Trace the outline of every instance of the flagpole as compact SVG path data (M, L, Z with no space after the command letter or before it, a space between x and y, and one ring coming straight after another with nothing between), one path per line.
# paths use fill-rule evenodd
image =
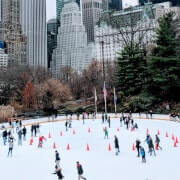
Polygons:
M95 112L97 116L97 97L96 88L94 88L95 94Z
M115 88L114 86L114 101L115 111L115 115L117 112L117 108L116 101L117 101Z
M104 96L105 108L105 114L107 114L107 103L106 98L107 94L105 82L104 80Z

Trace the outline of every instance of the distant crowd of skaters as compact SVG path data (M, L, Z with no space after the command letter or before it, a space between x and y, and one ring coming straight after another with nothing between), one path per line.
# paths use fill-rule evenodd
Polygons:
M9 122L10 128L8 129L4 128L6 127L2 127L3 129L1 136L2 134L3 144L5 145L9 144L9 147L7 157L12 156L13 147L16 140L12 134L17 133L18 141L18 145L21 146L23 140L26 141L26 138L27 130L25 126L22 126L22 121L20 120L15 120L17 121L13 121ZM138 129L138 125L134 120L131 113L121 113L120 119L120 127L124 127L128 130L134 131L134 130ZM160 145L160 139L158 135L156 133L155 138L155 145L154 145L152 137L148 134L147 133L146 139L142 142L146 142L148 147L148 152L152 157L152 154L156 155L155 149L156 150L163 149ZM62 174L62 170L60 166L60 158L59 153L56 149L55 154L55 172L52 174L56 174L58 176L58 180L62 180L64 177ZM137 157L142 157L142 162L146 163L146 153L144 148L141 144L141 142L138 138L135 143L135 145L137 152ZM107 127L104 127L104 139L108 139L108 128L111 128L111 118L105 113L103 113L102 116L102 124L108 123L108 127ZM40 134L40 127L39 123L35 123L37 124L32 124L30 129L32 137L36 137L39 132ZM82 179L86 180L86 179L83 175L83 169L81 164L78 161L76 162L77 166L78 180ZM118 137L114 134L114 141L115 153L117 156L120 152L120 149ZM96 119L96 115L95 113L89 114L84 113L83 112L82 117L83 124L85 124L85 119L90 118L90 114L93 119ZM72 127L72 115L70 115L70 118L65 121L65 125L66 131L70 128ZM43 136L39 136L39 139L38 148L42 148L43 144L43 141L46 141L46 138ZM150 118L152 118L152 114L150 112ZM80 120L80 116L77 116L79 120Z
M120 120L120 127L122 127L124 123L124 125L128 131L130 129L132 131L138 129L138 127L137 123L135 123L132 117L132 115L131 113L127 113L126 115L123 113L121 113ZM151 138L150 134L147 134L146 139L143 141L147 143L148 149L148 153L149 153L151 157L154 152L154 157L156 154L155 150L162 150L162 148L160 145L160 139L158 135L156 133L155 138L155 147L154 145L152 137ZM146 153L144 148L141 144L141 142L138 138L135 143L136 144L135 146L137 150L137 157L142 157L142 162L146 163ZM103 125L106 121L108 123L109 129L111 126L111 121L110 116L107 116L107 114L102 114L102 121ZM119 141L116 135L114 137L114 144L116 151L116 155L120 154ZM108 139L108 129L106 126L104 129L104 139ZM150 114L151 119L152 118L152 114Z
M13 149L14 145L14 141L16 141L15 137L14 136L15 132L17 134L17 138L18 146L22 146L22 142L25 141L26 141L26 137L27 131L26 127L22 125L22 121L20 120L16 120L14 121L9 121L9 128L7 128L3 125L1 128L2 130L2 134L1 132L0 136L2 136L3 144L4 146L9 145L9 147L7 157L12 156ZM35 124L32 124L31 127L31 136L37 136L37 133L40 133L39 126L40 128L39 123Z

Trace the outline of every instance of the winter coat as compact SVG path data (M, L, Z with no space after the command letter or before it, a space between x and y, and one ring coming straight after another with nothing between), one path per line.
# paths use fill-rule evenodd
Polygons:
M142 157L145 157L145 152L144 148L141 148L140 152Z
M58 151L55 155L56 161L59 161L60 159Z
M82 175L83 173L83 169L80 163L79 165L78 163L77 167L78 175Z
M119 148L119 145L118 138L115 138L114 142L115 144L115 148Z
M140 143L142 143L138 140L136 140L136 148L139 148L140 147Z
M156 136L156 138L155 142L159 144L160 140L158 136Z
M2 136L5 137L7 137L8 134L6 129L5 132L4 130Z
M22 131L23 131L23 135L26 135L27 130L26 130L25 126Z

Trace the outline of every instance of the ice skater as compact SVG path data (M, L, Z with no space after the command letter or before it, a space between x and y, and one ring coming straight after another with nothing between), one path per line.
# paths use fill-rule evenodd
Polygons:
M55 154L55 162L58 168L59 166L60 168L60 160L59 153L56 149Z
M140 157L140 143L141 143L139 139L137 139L136 142L136 148L138 153L137 157Z
M22 131L20 127L17 134L18 134L18 146L22 146Z
M78 176L78 180L82 179L85 180L87 179L81 175L83 175L83 169L81 164L77 161L76 164L77 162L77 168Z
M154 153L154 157L156 155L153 142L152 138L150 136L149 143L150 157L152 154L153 151Z
M108 132L107 127L105 127L104 132L104 139L108 139Z
M140 147L140 151L142 158L142 162L146 163L146 156L144 148L142 146Z
M120 153L119 146L119 142L117 136L115 134L114 138L114 142L116 151L116 155L118 155Z
M15 140L13 136L11 135L9 138L8 142L9 142L8 156L9 158L10 154L12 158L12 153L14 145L14 140Z
M26 141L26 135L27 131L25 125L22 130L23 136L23 140Z
M43 140L47 141L45 140L47 139L43 136L40 136L39 139L38 148L42 148L43 144Z
M62 169L56 165L55 168L55 172L52 174L56 174L58 178L58 180L62 180L64 177L62 174Z
M110 129L111 124L111 120L109 115L108 120L108 124Z
M159 147L161 151L162 149L162 147L158 144L160 143L160 139L157 134L156 136L155 134L155 141L156 145L155 149L158 150L159 150Z

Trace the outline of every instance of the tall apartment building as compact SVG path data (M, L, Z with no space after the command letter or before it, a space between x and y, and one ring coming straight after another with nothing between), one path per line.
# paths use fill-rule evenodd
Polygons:
M50 68L50 63L52 60L52 54L54 49L56 48L57 44L57 23L56 19L50 19L47 23L47 43L48 59L48 68Z
M82 9L83 19L83 23L85 26L87 33L87 38L88 42L94 42L94 27L99 20L102 14L102 0L82 0Z
M57 25L59 28L60 24L61 16L62 9L64 6L64 4L72 2L76 2L79 6L80 7L81 6L80 3L81 0L56 0L56 13Z
M20 0L1 0L1 19L2 17L0 28L1 32L0 33L0 41L4 41L5 43L5 51L8 55L8 65L22 65L26 64L26 38L24 34L23 35L22 30L20 22Z
M25 34L27 37L27 61L29 65L36 67L42 67L47 68L47 34L46 13L46 1L44 0L21 0L21 19L22 29Z
M168 1L172 3L172 6L180 6L180 0L150 0L153 4L161 3L168 2ZM142 5L143 5L149 1L149 0L139 0L139 4Z
M153 44L155 35L155 29L158 25L157 21L159 17L170 11L176 12L175 13L177 18L180 18L180 7L172 7L170 3L166 2L167 3L163 3L157 4L147 3L143 6L128 8L121 11L115 12L114 12L113 16L114 20L118 20L119 26L120 28L125 26L127 33L128 24L132 24L130 23L133 22L138 25L139 32L138 30L134 37L134 38L139 37L139 34L144 33L143 43L148 47L148 46ZM106 20L106 16L103 18L102 16L102 21L99 26L95 26L95 35L96 55L96 59L100 61L105 60L105 61L114 62L120 54L117 54L121 51L124 46L124 41L121 34L119 30L107 25ZM136 28L133 29L136 30Z
M71 3L65 4L62 10L61 19L61 25L58 30L57 43L57 47L53 54L52 71L56 73L52 73L54 74L58 74L64 67L68 67L72 68L75 72L80 72L88 66L92 58L90 57L94 54L91 51L91 47L87 45L87 34L85 30L85 28L82 22L81 13L80 9L77 3L73 2Z
M8 54L6 54L3 48L0 48L0 72L5 72L7 70L8 64Z

